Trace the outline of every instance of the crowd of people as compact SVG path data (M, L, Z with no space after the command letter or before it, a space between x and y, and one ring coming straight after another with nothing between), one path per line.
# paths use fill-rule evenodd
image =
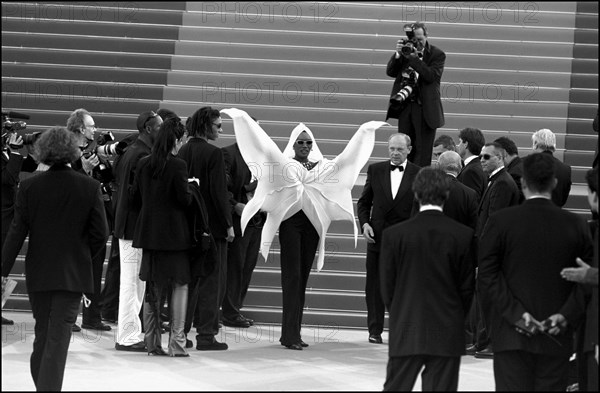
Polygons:
M241 313L259 253L266 257L275 233L279 230L281 277L283 303L281 345L294 351L308 348L301 335L306 286L316 256L318 270L323 266L325 234L332 220L355 221L350 191L372 151L379 122L363 123L342 154L332 160L324 158L310 129L301 123L293 130L287 147L282 153L255 120L243 111L201 107L184 122L175 112L165 109L143 112L136 119L137 132L121 140L117 149L106 149L96 143L94 118L86 109L75 109L63 127L55 127L43 133L26 159L18 152L22 137L11 133L2 152L2 275L4 283L27 236L29 240L25 264L27 287L36 325L30 372L38 390L61 390L71 332L82 329L111 330L109 323L117 323L115 350L141 352L156 356L188 357L194 342L187 336L195 326L197 351L228 350L228 345L215 339L222 325L248 329L255 322ZM545 128L532 133L532 153L521 159L514 141L505 136L488 143L481 130L469 126L460 130L457 141L446 135L434 136L445 120L438 91L446 54L428 42L425 24L410 24L411 43L399 42L386 70L395 81L387 117L398 118L398 131L388 139L389 160L370 165L357 208L359 230L366 240L366 288L368 343L382 344L386 310L389 314L389 359L384 390L410 390L423 367L423 390L457 390L461 355L493 359L497 390L566 390L570 356L577 351L580 390L598 390L597 274L598 254L597 220L589 225L580 217L563 209L571 190L571 168L555 158L556 136ZM220 149L212 143L222 131L222 112L232 117L237 143ZM590 208L598 217L597 166L587 176ZM266 179L254 165L261 160L294 169ZM104 289L101 285L108 236L113 235ZM332 186L322 179L334 174L341 181ZM161 334L169 330L168 348L162 348ZM83 296L82 327L75 324ZM20 171L36 172L19 184Z

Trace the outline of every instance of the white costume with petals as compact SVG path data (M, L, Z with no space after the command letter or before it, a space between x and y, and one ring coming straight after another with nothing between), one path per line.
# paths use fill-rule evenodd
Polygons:
M220 111L232 118L236 138L241 154L252 173L258 180L254 196L247 204L241 216L242 232L251 218L259 209L268 213L261 237L261 252L266 261L273 238L282 221L302 210L320 235L318 251L317 269L321 271L324 261L324 249L326 233L331 222L335 220L348 220L353 224L356 247L358 232L355 222L351 191L363 166L367 163L374 147L376 129L388 123L377 121L370 121L360 127L341 154L331 160L324 158L317 146L312 132L302 123L294 128L287 146L282 153L277 146L258 124L246 112L232 108ZM306 131L313 141L312 150L308 157L309 161L318 163L310 171L293 158L294 152L292 147L302 131Z

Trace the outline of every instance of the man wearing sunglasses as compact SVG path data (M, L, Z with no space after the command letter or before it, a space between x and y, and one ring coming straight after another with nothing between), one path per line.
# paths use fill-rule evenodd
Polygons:
M493 142L485 145L481 151L480 158L482 167L484 172L488 177L488 184L483 194L479 207L478 218L475 235L479 239L485 232L488 219L491 214L505 208L519 204L519 190L514 180L506 170L504 166L504 157L506 153L499 143ZM489 325L491 309L491 303L481 298L480 285L478 280L477 286L479 305L479 309L481 313L478 323L479 325L475 334L475 357L482 358L491 358L493 355L493 350L489 344L490 340L490 332Z
M145 288L145 283L138 278L141 263L142 249L133 248L132 243L135 227L140 210L129 202L129 186L133 185L136 166L140 159L150 154L154 139L162 122L162 118L152 110L139 115L136 123L139 133L139 137L124 153L115 169L115 180L117 184L117 199L115 213L115 224L113 240L119 244L120 262L120 282L117 341L115 345L116 350L126 351L145 352L146 350L141 330L142 326L139 316L142 305Z

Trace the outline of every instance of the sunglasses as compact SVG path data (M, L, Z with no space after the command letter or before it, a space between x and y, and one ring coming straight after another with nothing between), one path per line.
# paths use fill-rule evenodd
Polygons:
M311 146L313 143L313 141L311 140L297 140L296 142L297 144L302 146L303 145Z
M488 154L483 154L479 156L481 158L479 159L485 160L489 160L493 157L496 157Z
M223 128L222 127L222 123L217 123L219 124L211 123L219 129Z
M159 116L158 114L151 110L148 116L143 125L143 128L145 128L148 122L153 119Z

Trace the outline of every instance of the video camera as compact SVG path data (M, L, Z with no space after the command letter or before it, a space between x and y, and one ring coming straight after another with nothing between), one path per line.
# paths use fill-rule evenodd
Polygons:
M424 49L423 45L415 38L414 32L415 28L414 24L405 24L403 28L408 39L402 39L401 54L407 56L416 53L419 58L422 58Z
M2 111L2 139L1 141L3 149L7 147L8 140L11 134L16 134L18 131L26 129L27 123L23 121L13 121L14 118L28 120L31 116L13 111L6 112ZM22 135L23 145L32 145L34 144L42 133L40 131L29 134ZM11 145L10 148L15 149L20 149L22 145Z

